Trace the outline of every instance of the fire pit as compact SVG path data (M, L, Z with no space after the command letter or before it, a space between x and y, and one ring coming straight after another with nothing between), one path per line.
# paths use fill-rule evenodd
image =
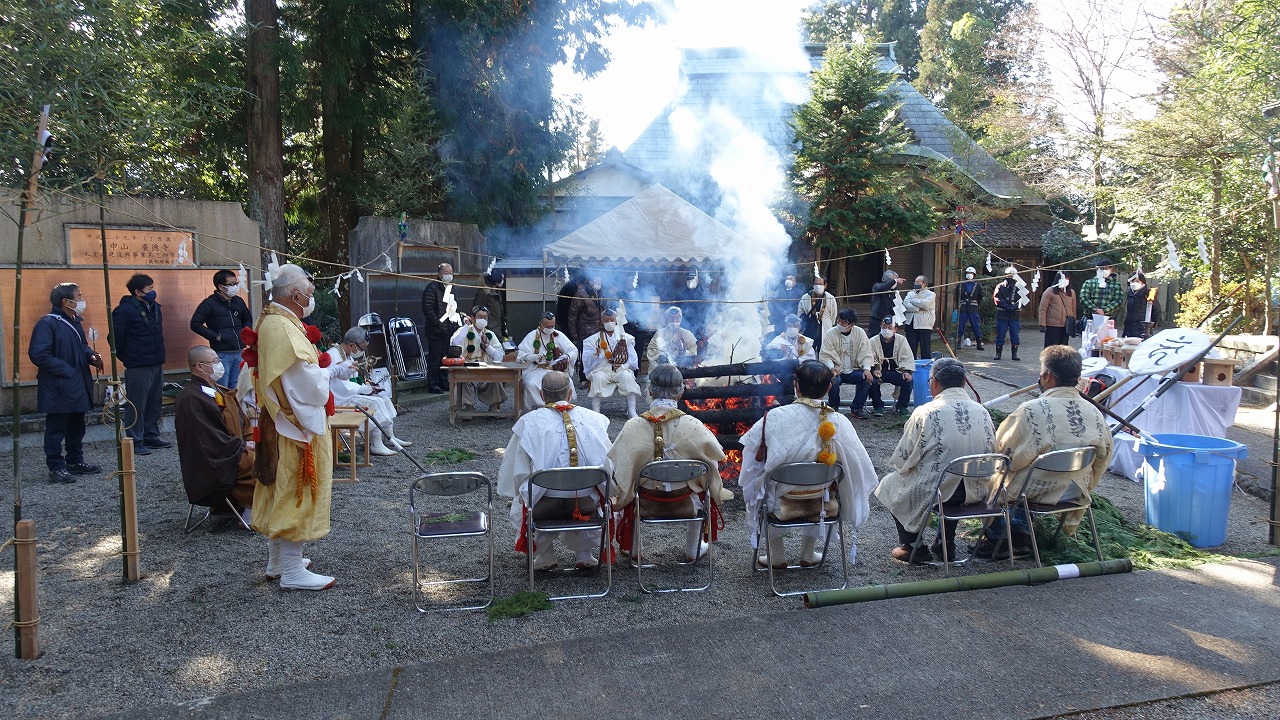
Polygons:
M727 457L720 464L720 473L725 483L737 481L742 461L741 437L770 408L787 404L794 400L793 379L797 363L793 360L750 363L740 363L683 369L682 373L686 380L703 380L686 389L680 403L682 410L703 422L716 436ZM705 384L706 380L719 380L724 384Z

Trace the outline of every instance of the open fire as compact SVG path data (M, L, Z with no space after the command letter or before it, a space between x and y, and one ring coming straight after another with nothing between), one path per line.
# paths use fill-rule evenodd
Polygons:
M693 385L686 390L681 402L682 409L702 421L717 437L727 457L720 465L720 473L725 483L736 482L741 469L742 457L741 437L760 419L769 408L790 403L793 398L792 379L796 363L792 361L769 362L701 367L684 370L685 379L727 378L756 381L722 385Z

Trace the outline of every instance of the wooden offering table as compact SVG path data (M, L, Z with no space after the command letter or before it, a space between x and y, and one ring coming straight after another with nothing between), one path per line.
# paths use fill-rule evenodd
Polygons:
M525 364L513 362L501 363L470 363L459 366L449 366L442 368L448 375L450 422L454 426L458 417L509 417L514 420L521 415L522 409L523 388L521 384L522 374ZM510 386L513 396L513 407L510 412L499 410L463 410L461 404L462 383L484 383L486 382L501 382Z

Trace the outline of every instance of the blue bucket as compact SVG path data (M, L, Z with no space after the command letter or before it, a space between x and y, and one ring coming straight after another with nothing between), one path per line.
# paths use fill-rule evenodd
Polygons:
M1236 461L1247 457L1247 447L1231 440L1190 434L1155 434L1155 442L1138 441L1137 450L1144 456L1143 477L1145 482L1146 522L1160 530L1178 535L1196 547L1210 547L1225 543L1230 499L1234 481Z
M913 402L916 407L921 406L931 401L932 397L929 391L929 377L934 359L917 359L915 362L915 372L913 375Z

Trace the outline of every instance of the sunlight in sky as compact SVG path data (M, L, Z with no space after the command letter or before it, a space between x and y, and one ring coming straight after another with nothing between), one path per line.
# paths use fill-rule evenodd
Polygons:
M677 93L679 50L685 47L748 47L758 54L781 56L795 52L801 41L798 28L799 15L811 0L675 0L674 9L661 24L619 30L607 41L614 59L607 70L590 81L583 81L562 65L555 73L557 95L581 95L585 112L599 119L607 143L624 150ZM1130 57L1113 79L1116 89L1111 98L1118 104L1123 102L1138 116L1146 115L1144 102L1131 100L1155 89L1155 74L1143 57ZM1146 44L1147 23L1143 11L1156 17L1149 22L1160 23L1176 0L1113 0L1106 6L1116 13L1117 25L1136 28L1143 34L1130 43L1128 53L1139 53ZM1046 41L1041 46L1054 72L1054 83L1065 115L1079 118L1084 101L1062 71L1066 66L1066 58ZM1082 4L1074 0L1037 0L1044 25L1061 24L1064 12L1078 13Z

